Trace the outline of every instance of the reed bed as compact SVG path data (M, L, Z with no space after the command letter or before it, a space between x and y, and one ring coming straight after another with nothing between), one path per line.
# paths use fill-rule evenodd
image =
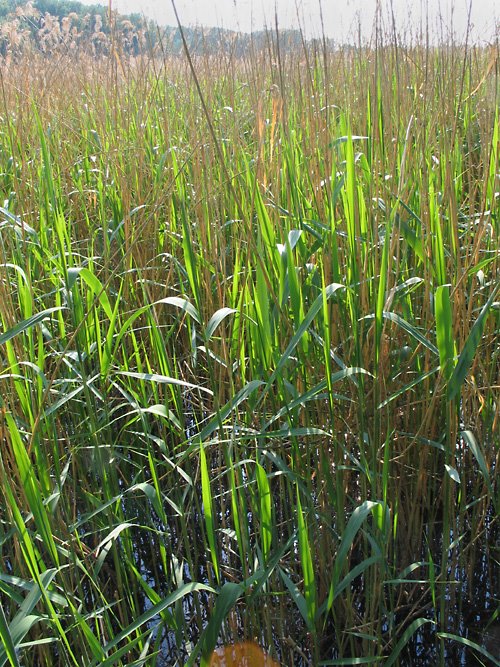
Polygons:
M498 616L500 312L498 49L450 44L419 46L377 37L371 45L334 50L319 42L285 49L278 33L269 32L266 49L200 55L101 59L33 55L1 69L0 354L1 364L0 665L206 665L215 646L253 639L282 665L450 665L466 654L486 664L500 664L481 638Z

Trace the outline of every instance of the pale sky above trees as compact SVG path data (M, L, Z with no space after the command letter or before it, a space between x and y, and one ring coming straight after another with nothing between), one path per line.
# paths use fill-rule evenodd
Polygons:
M310 37L321 33L320 3L323 16L323 23L326 35L343 42L360 27L366 38L372 33L377 0L320 0L288 0L174 0L182 23L186 25L216 26L244 31L257 30L265 26L275 26L275 9L278 16L278 23L281 28L302 27ZM382 16L386 26L390 25L392 7L399 32L406 32L415 35L428 16L433 33L439 32L446 38L449 34L451 24L457 37L461 38L465 33L469 11L473 28L472 33L474 41L492 41L498 33L498 22L500 18L500 0L398 0L379 0L382 8ZM137 12L142 13L163 25L175 25L175 20L171 0L111 0L113 8L123 13ZM108 4L109 0L100 0L101 4ZM97 0L82 0L88 4Z

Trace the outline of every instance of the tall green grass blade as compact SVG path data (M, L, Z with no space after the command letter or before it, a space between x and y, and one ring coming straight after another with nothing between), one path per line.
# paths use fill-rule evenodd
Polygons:
M202 650L201 667L209 666L209 659L216 645L220 630L223 624L227 619L229 613L244 592L242 585L231 582L226 582L218 593L214 609L200 642ZM192 659L196 656L196 652L187 663L192 665Z
M402 396L410 390L423 382L434 374L439 372L440 367L436 367L419 376L415 379L406 385L402 387L396 392L380 403L377 409L381 409L387 405L391 402Z
M48 514L35 473L33 466L28 455L17 426L12 416L7 413L5 417L11 440L22 486L39 532L43 542L54 564L59 567L59 554L54 539L51 526L51 520Z
M375 317L375 340L374 357L375 367L377 367L379 362L382 331L384 310L384 305L386 302L386 296L388 276L389 267L388 263L389 259L389 251L391 243L391 215L388 219L385 226L385 234L382 255L380 263L379 283L378 286Z
M321 294L317 297L311 306L304 319L291 339L285 351L279 360L274 371L269 379L268 384L271 385L289 361L292 353L298 344L300 340L311 324L316 316L323 307L323 298L330 299L338 290L345 289L343 284L332 283L325 288L325 295Z
M383 503L371 501L364 501L360 506L355 509L351 515L344 531L342 537L335 559L334 568L328 596L326 604L326 613L330 612L334 601L339 592L340 577L346 565L347 557L350 550L353 544L357 534L367 517L372 514L375 508L382 507L387 513L389 508L384 508ZM388 520L384 523L388 526Z
M319 663L319 667L336 666L340 667L343 666L356 665L379 664L383 662L384 658L382 657L360 657L356 658L343 658L331 660L323 661Z
M437 637L444 639L448 639L459 643L472 649L489 660L491 664L497 667L500 667L500 658L493 655L482 646L468 639L451 633L439 632Z
M492 482L489 470L483 453L473 433L469 430L465 430L460 433L461 436L467 444L476 459L479 469L489 492L492 497L494 496Z
M10 222L11 222L15 229L19 229L23 234L27 234L32 237L35 243L39 242L38 241L38 236L36 230L27 224L21 217L14 214L4 207L0 207L0 213Z
M106 655L112 651L123 641L127 639L138 630L152 621L164 610L171 606L177 601L190 594L200 591L214 592L212 588L204 584L196 583L188 583L181 586L170 594L160 602L154 605L137 618L123 630L117 634L114 638L103 646L103 650ZM90 667L96 667L101 661L93 661Z
M453 367L455 351L453 332L453 323L451 302L449 285L441 285L436 290L435 299L436 337L439 353L441 370L446 380L449 380L453 372Z
M429 623L434 623L431 620L423 618L416 618L404 632L386 661L383 667L390 667L398 662L398 660L403 649L417 632L422 625Z
M95 662L95 664L101 667L116 667L125 664L132 666L142 667L146 665L148 661L150 661L155 657L150 654L147 658L138 660L133 662L122 662L122 658L126 657L135 649L138 644L144 643L144 639L149 636L150 638L159 628L160 623L156 626L150 629L149 628L139 634L135 633L136 635L133 639L129 639L126 644L112 653L110 657L106 658L104 652L102 658Z
M212 563L217 583L220 579L217 542L216 537L214 516L213 501L211 492L210 477L205 450L204 443L200 442L200 463L202 490L203 507L208 543Z
M490 153L489 168L487 176L487 183L486 192L490 206L494 207L495 198L498 197L498 192L494 189L498 187L499 142L500 144L500 131L499 127L500 123L500 117L497 104L495 115L493 134L491 140L491 148ZM497 235L498 233L498 220L496 226Z
M65 310L65 307L61 306L56 306L44 310L17 324L0 335L0 345L4 344L20 334L29 330L46 319L50 317L53 313Z
M395 313L384 311L382 317L395 323L402 329L419 342L427 349L437 356L439 356L439 352L438 348L425 338L415 326L409 323L400 316ZM368 315L363 319L373 319L375 315Z
M154 305L159 305L161 304L174 306L192 317L197 323L201 323L201 320L199 312L191 302L185 299L178 297L167 297L154 302L153 306Z
M299 488L297 486L297 509L298 531L299 553L304 583L304 597L307 615L306 620L309 630L314 636L316 633L316 608L317 604L316 597L316 584L312 553L310 545L307 525L302 507Z
M197 442L203 442L213 434L224 422L230 414L234 411L260 387L264 385L264 382L260 380L253 380L245 385L237 394L234 398L227 402L223 407L218 410L214 416L198 434L193 437L193 444L183 453L182 458L189 454L193 447L197 447Z
M11 665L18 665L17 651L22 647L24 638L35 624L47 619L40 615L31 614L42 597L42 591L37 583L31 586L29 594L21 605L19 610L8 626L6 624L5 618L2 607L0 605L0 632L5 651L0 650L0 665L3 665L8 658ZM47 590L57 573L56 569L46 570L41 576L40 580L43 587Z
M1 47L0 218L0 500L1 598L5 601L0 654L7 662L75 665L198 664L218 644L256 636L262 645L275 646L283 664L383 664L410 661L424 636L432 636L432 660L444 667L449 640L421 618L464 623L464 605L481 616L480 599L494 599L493 580L482 573L494 565L491 513L498 506L495 472L499 349L498 148L497 53L480 45L421 42L421 35L384 34L380 12L372 45L341 49L303 37L301 48L279 29L254 38L192 33L195 58L174 56L177 40L136 21L102 15L102 31L83 46L87 31L72 17L46 19L42 32L13 12L0 15L4 43ZM466 599L467 579L474 576L483 588L475 601ZM487 661L474 647L454 642L459 662L472 653ZM184 576L219 589L183 590ZM129 59L135 43L141 52L147 40L152 50ZM442 579L450 562L456 585Z
M256 462L256 473L259 502L259 517L261 528L262 552L265 563L269 556L272 543L272 506L271 491L268 478L265 470L260 464Z
M456 483L460 485L460 476L457 470L453 467L447 464L445 464L445 469L449 477Z
M230 315L239 312L234 308L224 307L215 312L209 321L205 330L205 340L210 340L220 323Z
M213 392L208 388L181 380L175 377L171 377L153 373L140 373L128 371L120 371L116 373L119 375L154 383L165 384L170 384L190 389L195 389L203 393L213 396Z
M350 588L354 580L365 572L369 568L373 565L379 564L383 561L382 556L376 555L367 558L350 570L342 580L338 584L335 589L333 596L334 601L339 597L341 593ZM328 606L328 599L324 604L321 609L322 612L326 610Z
M500 288L500 282L494 288L478 317L474 323L461 352L459 356L458 361L448 382L448 400L452 401L457 397L460 391L481 341L486 320L496 296Z
M111 320L113 316L113 310L105 289L98 277L88 269L84 267L75 267L68 270L68 288L72 286L78 276L86 283L101 306L109 320Z
M0 666L3 666L7 660L12 667L20 667L20 664L17 655L15 644L3 610L3 606L0 604L0 637L2 644L2 649L0 652Z
M305 597L300 591L299 588L284 571L280 567L279 573L285 584L290 594L292 599L300 613L305 623L309 625L309 612Z

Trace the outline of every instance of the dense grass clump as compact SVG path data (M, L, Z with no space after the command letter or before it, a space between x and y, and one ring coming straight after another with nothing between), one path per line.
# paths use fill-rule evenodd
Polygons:
M485 638L499 614L498 573L500 319L498 50L452 45L431 47L378 44L334 51L313 42L299 50L282 48L278 34L269 34L267 49L189 57L87 59L30 57L2 69L0 156L1 447L0 484L0 665L206 665L216 644L255 639L282 665L326 664L459 665L458 648L488 664L499 664Z

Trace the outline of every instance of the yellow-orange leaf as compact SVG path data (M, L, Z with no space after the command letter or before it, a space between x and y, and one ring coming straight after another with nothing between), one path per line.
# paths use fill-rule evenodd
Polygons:
M212 655L209 663L210 667L279 667L279 663L275 661L269 656L256 644L252 642L241 642L216 649Z

